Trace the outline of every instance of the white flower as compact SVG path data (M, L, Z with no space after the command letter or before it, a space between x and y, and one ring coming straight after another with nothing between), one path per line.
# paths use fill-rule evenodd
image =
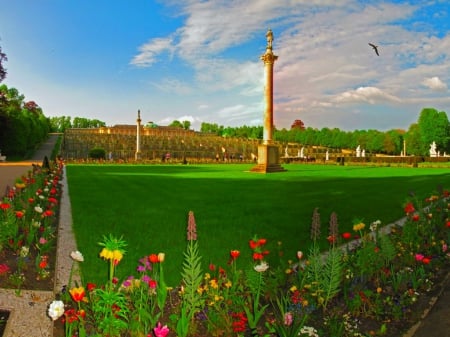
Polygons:
M264 261L263 260L260 264L255 266L254 269L257 272L265 272L269 267L268 263Z
M64 313L64 303L60 300L54 300L50 305L48 309L48 314L52 319L54 321L61 317Z
M84 260L84 258L81 252L77 251L72 251L70 255L72 259L79 262L83 262Z
M34 210L38 213L42 213L43 211L43 209L39 206L35 206Z
M20 251L20 255L21 257L25 257L28 256L29 252L29 247L23 246L22 246Z
M39 195L39 198L42 200L46 197L42 195Z

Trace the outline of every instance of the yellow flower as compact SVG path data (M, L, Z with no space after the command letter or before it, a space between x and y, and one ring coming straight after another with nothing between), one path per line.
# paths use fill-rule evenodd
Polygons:
M304 307L308 306L309 302L307 300L303 300L302 302L302 306Z
M360 231L364 229L365 228L365 224L361 222L359 223L354 225L353 228L354 231Z
M211 287L211 288L216 289L218 289L218 284L216 279L212 279L212 281L211 279L209 283Z
M377 287L376 291L378 292L376 293L381 293L382 292L382 288L381 287Z
M232 284L233 283L229 280L223 285L227 288L231 288Z
M165 253L159 253L158 256L158 262L162 263L163 261L164 263L165 257Z
M204 279L207 280L209 280L211 277L209 273L205 273Z
M113 253L113 260L119 262L123 257L123 256L122 252L118 250L114 250Z
M295 285L291 287L290 290L291 292L295 292L297 289L297 288Z
M103 259L109 260L113 259L114 254L113 253L113 252L106 248L103 248L101 252L100 253L100 257L105 258Z

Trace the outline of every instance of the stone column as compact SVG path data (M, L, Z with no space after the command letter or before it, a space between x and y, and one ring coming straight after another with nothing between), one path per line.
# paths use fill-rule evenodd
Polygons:
M258 146L258 164L250 170L253 172L263 173L280 172L286 171L285 169L279 165L279 150L278 146L273 144L272 136L273 134L273 67L275 62L278 58L278 56L274 55L272 50L273 36L273 32L269 29L266 33L267 43L266 51L260 58L264 63L264 78L265 82L264 91L264 96L265 104L263 122L263 143Z
M274 55L272 50L273 34L270 28L266 34L268 45L267 43L266 52L260 58L264 63L264 80L265 78L264 95L265 103L263 127L264 127L263 134L263 144L272 144L273 128L273 69L275 61L278 59L278 56Z
M135 160L140 160L141 158L140 141L141 125L140 110L138 110L137 127L137 131L136 136L137 134L136 143L136 147Z

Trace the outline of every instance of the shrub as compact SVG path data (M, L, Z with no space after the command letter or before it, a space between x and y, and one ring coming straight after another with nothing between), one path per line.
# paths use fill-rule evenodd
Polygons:
M104 149L100 148L94 148L89 151L89 157L93 159L105 159L106 153L106 151Z

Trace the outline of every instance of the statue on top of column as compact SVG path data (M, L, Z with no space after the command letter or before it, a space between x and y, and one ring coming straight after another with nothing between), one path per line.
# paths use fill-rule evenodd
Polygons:
M267 42L267 47L268 49L272 49L273 35L273 33L271 29L269 28L266 34Z

